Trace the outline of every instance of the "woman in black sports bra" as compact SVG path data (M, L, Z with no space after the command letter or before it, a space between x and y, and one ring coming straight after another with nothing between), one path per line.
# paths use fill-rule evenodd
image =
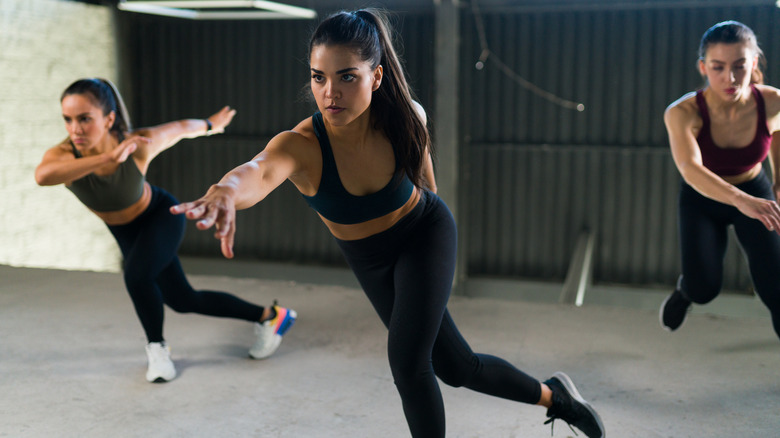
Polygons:
M290 180L331 231L371 303L388 330L388 355L392 375L401 399L409 430L414 437L445 437L445 413L437 377L448 384L515 401L547 407L548 423L559 418L582 430L589 438L605 436L599 415L583 400L567 375L558 372L544 384L497 357L473 352L458 330L446 308L454 275L456 248L456 227L451 213L435 193L435 182L429 147L430 141L423 110L414 102L383 16L372 9L337 13L324 20L314 32L309 47L311 89L319 111L290 130L279 134L251 161L229 172L199 200L173 207L171 211L195 220L199 229L215 228L224 256L232 258L236 210L254 206L286 180Z
M164 304L179 312L243 319L255 323L256 340L249 353L252 358L266 358L276 350L285 331L295 320L295 311L277 306L263 308L223 292L195 291L185 277L177 255L178 248L184 235L185 220L169 213L168 209L177 202L169 193L146 182L145 174L153 158L182 139L223 132L236 113L227 106L208 118L180 120L152 127L132 130L122 99L113 84L106 79L80 79L70 85L61 96L62 113L69 136L67 140L49 149L36 169L35 177L38 184L44 186L64 184L89 208L104 221L119 244L123 257L124 280L147 339L146 349L148 361L146 379L151 382L166 382L176 377L176 371L163 336Z
M747 258L755 291L770 311L775 332L780 338L780 208L776 200L780 192L780 136L774 136L780 129L780 90L763 84L760 62L763 56L753 31L743 24L733 20L715 24L704 33L700 43L698 68L708 84L702 90L688 93L671 104L664 114L672 155L682 177L678 215L682 271L674 290L661 304L659 312L660 323L667 331L674 331L681 327L694 303L705 304L716 298L722 288L723 260L727 248L728 229L731 225ZM771 158L772 176L765 174L763 164L768 154Z

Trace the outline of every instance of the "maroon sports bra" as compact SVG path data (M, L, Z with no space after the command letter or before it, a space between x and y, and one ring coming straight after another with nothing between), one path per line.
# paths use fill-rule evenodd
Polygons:
M752 92L756 100L758 115L757 127L755 137L748 146L736 148L723 148L716 145L712 139L710 125L710 119L702 89L697 91L696 100L703 123L697 138L704 166L719 176L729 176L738 175L746 172L765 159L770 149L772 136L769 132L766 121L766 113L764 101L760 91L755 86L751 85Z

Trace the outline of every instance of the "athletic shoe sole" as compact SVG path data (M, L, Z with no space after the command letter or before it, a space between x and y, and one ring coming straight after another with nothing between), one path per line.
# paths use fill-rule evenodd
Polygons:
M556 372L551 376L558 379L573 399L582 404L594 418L598 425L600 430L603 432L601 438L606 438L606 433L601 418L585 399L581 395L576 388L569 376L562 372Z

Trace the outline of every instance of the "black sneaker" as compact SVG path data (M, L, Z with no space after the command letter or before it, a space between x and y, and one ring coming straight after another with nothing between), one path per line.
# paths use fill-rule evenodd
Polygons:
M570 378L562 372L555 372L551 378L544 382L552 391L552 405L548 410L546 415L550 418L543 424L553 423L557 418L565 421L570 427L574 426L590 438L605 438L605 429L599 416L593 409L582 397L577 390Z
M661 305L659 315L660 322L662 327L670 332L678 329L685 321L688 313L691 309L691 302L682 295L681 288L681 282L682 276L677 283L675 290L665 299Z

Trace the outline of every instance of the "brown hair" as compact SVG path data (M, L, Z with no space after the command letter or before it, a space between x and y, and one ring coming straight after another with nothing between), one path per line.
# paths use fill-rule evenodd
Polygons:
M115 114L115 120L109 131L115 134L120 142L124 140L125 134L131 130L131 125L128 113L122 98L114 84L110 80L99 78L86 78L77 80L66 88L61 96L61 102L67 95L90 95L94 103L103 110L103 115L107 116L112 110Z
M751 80L752 83L763 84L764 80L762 68L766 66L766 60L763 52L759 46L757 40L755 33L747 26L742 23L731 20L721 22L716 24L707 30L702 36L699 48L699 59L704 61L708 47L711 45L720 43L727 44L731 44L744 43L759 56L759 64L755 66Z
M356 52L361 59L370 63L372 70L382 64L384 73L383 79L379 89L374 92L371 105L371 115L376 128L381 129L392 143L399 168L403 169L413 183L419 187L424 187L423 164L427 153L433 153L428 130L415 107L414 97L406 79L404 70L399 57L393 46L390 30L386 16L376 9L363 9L353 12L338 12L326 18L315 30L309 43L309 56L316 45L339 45L348 47Z

